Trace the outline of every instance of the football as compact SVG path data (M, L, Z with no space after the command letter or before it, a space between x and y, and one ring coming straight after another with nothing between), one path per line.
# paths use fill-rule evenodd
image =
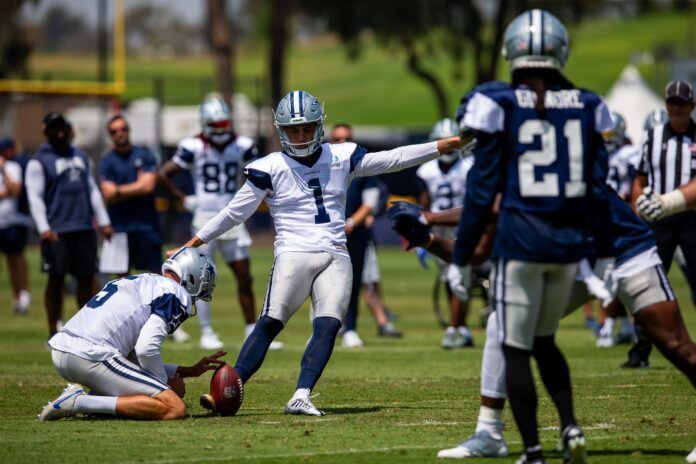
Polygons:
M244 398L244 390L242 381L234 368L230 364L226 363L219 366L214 372L211 379L210 388L210 394L214 402L215 409L220 415L227 416L232 416L239 410Z

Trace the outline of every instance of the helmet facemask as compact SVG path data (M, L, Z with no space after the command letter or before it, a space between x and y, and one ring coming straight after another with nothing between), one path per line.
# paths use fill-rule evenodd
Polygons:
M325 118L323 106L315 97L305 91L293 91L282 98L274 112L274 125L278 131L280 142L284 152L295 158L303 158L311 155L317 151L321 146L324 134L323 126ZM293 126L303 126L315 123L312 139L306 142L298 143L292 143L286 128Z

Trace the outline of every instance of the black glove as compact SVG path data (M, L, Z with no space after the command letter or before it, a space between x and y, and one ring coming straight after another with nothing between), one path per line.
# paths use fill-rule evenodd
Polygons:
M412 203L401 201L397 201L387 211L388 217L394 221L393 229L401 236L408 241L407 250L425 245L428 242L430 234L430 228L421 221L421 213L424 209L420 206Z

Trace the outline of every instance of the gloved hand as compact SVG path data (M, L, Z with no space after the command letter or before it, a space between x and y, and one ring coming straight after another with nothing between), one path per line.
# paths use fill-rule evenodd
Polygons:
M659 220L663 217L663 203L659 195L654 192L650 186L643 188L643 192L637 199L636 206L641 216L647 221L652 222Z
M578 272L582 280L585 284L589 293L596 298L601 301L603 308L612 303L615 298L618 285L613 280L614 258L601 258L596 261L594 268L591 268L587 259L583 259L580 263Z
M469 301L469 288L471 281L471 266L468 265L464 266L459 266L455 264L450 264L447 270L447 281L452 292L458 299L464 302Z
M421 215L423 207L407 202L399 201L387 210L388 217L394 221L393 229L401 236L408 241L407 250L425 245L430 239L430 231Z
M429 269L429 266L427 261L431 258L430 254L423 248L419 247L416 248L416 253L420 266L424 269Z

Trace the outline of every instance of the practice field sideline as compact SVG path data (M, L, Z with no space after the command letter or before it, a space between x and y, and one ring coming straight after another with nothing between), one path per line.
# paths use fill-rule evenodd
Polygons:
M435 272L420 270L414 254L386 248L379 251L386 303L401 316L396 325L406 333L402 340L377 338L375 326L361 305L359 328L366 347L347 351L337 343L335 353L315 391L321 394L312 401L328 413L320 418L283 415L283 407L294 390L301 356L310 331L306 307L278 337L287 347L281 352L270 352L263 366L246 387L245 402L237 416L229 418L211 417L198 404L197 397L208 389L209 375L187 382L186 400L192 417L183 421L160 423L126 421L117 419L72 419L48 423L36 423L36 415L47 401L57 396L64 384L51 367L49 352L45 350L46 326L42 303L43 276L38 273L38 250L30 249L32 308L27 317L13 315L6 266L3 258L0 278L0 463L177 463L234 462L257 463L305 463L444 462L434 457L439 449L453 446L473 432L478 411L478 382L484 331L474 330L476 348L446 352L439 347L442 332L432 315L430 295ZM681 463L696 443L696 396L692 387L658 352L652 355L650 370L624 371L616 367L625 360L627 345L606 349L595 348L592 333L583 327L579 311L563 322L557 340L568 358L574 384L578 417L588 438L591 463ZM213 303L213 324L228 348L227 361L233 363L242 342L243 325L230 272L220 265L220 275ZM539 418L542 441L550 462L560 462L560 453L552 452L559 434L553 404L541 393ZM260 308L272 259L271 248L252 248L252 258L257 304ZM696 334L696 314L680 271L676 268L670 273L690 334ZM180 346L168 341L164 349L164 361L191 364L204 354L193 341ZM511 457L500 460L483 459L464 462L513 462L521 451L520 439L508 410L505 417ZM183 325L197 342L198 328L195 320ZM74 299L66 300L66 318L74 313ZM477 328L479 302L468 321Z

